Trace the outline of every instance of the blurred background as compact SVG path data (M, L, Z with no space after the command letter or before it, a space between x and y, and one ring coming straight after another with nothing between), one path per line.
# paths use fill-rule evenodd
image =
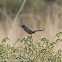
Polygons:
M45 29L44 31L35 33L34 35L33 33L34 41L36 42L40 41L40 38L43 37L48 37L46 38L52 39L56 34L58 32L62 31L62 0L0 0L0 40L1 42L3 38L7 36L9 36L10 40L9 43L11 44L15 42L18 38L26 37L30 35L26 33L21 27L21 25L25 24L26 25L31 28L35 30L40 29ZM62 48L62 43L60 43L57 48Z

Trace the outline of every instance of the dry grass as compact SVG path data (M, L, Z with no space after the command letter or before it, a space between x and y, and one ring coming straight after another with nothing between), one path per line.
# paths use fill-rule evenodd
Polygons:
M53 10L54 9L53 11L52 9L52 17L50 13L51 13L51 9L48 7L46 10L46 15L45 13L43 17L43 13L42 15L38 15L31 13L23 13L25 14L22 13L18 20L16 22L13 28L12 27L13 22L14 22L12 18L10 17L11 16L6 13L5 15L6 19L1 20L3 21L0 20L0 40L1 42L3 38L7 36L8 36L10 37L11 40L8 42L12 44L13 43L19 38L21 37L25 37L29 36L21 27L22 24L25 24L29 26L30 28L35 29L44 29L46 30L42 32L38 32L34 34L33 33L34 39L34 41L38 42L41 37L47 37L51 39L55 36L56 33L61 31L62 29L61 25L62 27L62 8L60 7L54 6ZM59 44L57 48L62 48L62 46L59 46L60 45L62 44L61 42L60 44ZM9 33L10 35L10 30L12 29L11 35L9 36ZM18 43L17 45L19 45Z

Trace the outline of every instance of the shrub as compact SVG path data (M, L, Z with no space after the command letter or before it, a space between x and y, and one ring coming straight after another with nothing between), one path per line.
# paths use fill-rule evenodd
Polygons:
M61 40L60 36L62 33L62 32L58 32L60 33L57 33L55 37L51 40L50 40L46 38L45 37L41 38L41 42L34 42L33 40L33 36L30 36L26 38L21 38L16 41L14 45L14 46L10 46L10 44L7 44L7 40L9 40L9 38L7 37L3 39L1 44L0 45L0 62L17 62L15 61L20 62L62 62L62 50L60 49L55 53L53 50L54 47L61 41L62 41L62 38ZM17 42L20 42L20 46L19 47L15 47L15 45ZM55 39L56 37L56 41Z

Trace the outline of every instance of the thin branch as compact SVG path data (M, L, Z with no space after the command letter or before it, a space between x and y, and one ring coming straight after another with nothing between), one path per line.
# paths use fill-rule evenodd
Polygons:
M14 19L14 21L10 30L9 35L10 37L12 33L12 30L14 27L19 16L22 11L23 8L27 0L24 0L21 6Z

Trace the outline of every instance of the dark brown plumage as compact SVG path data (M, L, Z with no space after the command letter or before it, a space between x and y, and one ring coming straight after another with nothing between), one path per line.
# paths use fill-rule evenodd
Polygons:
M20 26L29 34L32 34L39 31L43 31L45 29L41 30L33 30L29 28L25 25Z

